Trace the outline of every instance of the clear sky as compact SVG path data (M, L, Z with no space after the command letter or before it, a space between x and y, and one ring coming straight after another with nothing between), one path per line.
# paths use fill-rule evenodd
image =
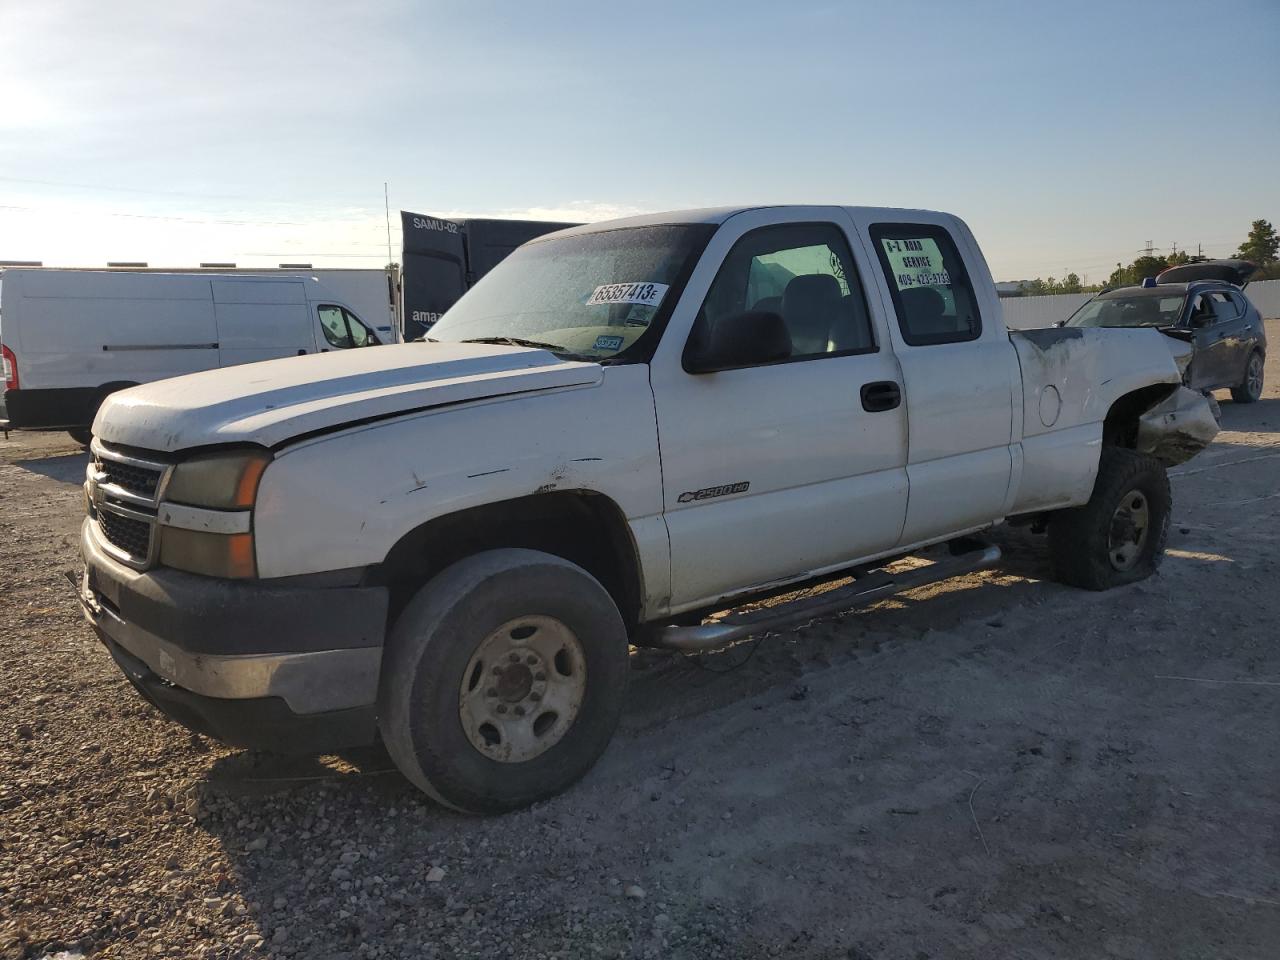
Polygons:
M38 259L54 265L100 265L111 259L180 266L213 259L267 265L294 259L327 266L380 265L386 260L382 182L389 181L391 207L432 213L589 220L639 211L737 203L818 202L935 207L958 213L972 225L999 280L1063 274L1064 267L1100 280L1118 260L1130 261L1146 241L1229 255L1257 217L1280 223L1280 0L1125 2L929 2L495 2L328 2L0 0L0 259Z

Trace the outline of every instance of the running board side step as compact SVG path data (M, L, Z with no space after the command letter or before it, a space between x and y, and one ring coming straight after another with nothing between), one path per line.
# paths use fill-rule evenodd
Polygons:
M981 543L975 549L919 567L897 573L878 571L862 577L847 585L818 595L770 608L763 608L740 614L731 614L714 623L691 626L670 625L656 632L650 642L654 646L686 653L708 652L757 634L793 627L821 617L856 609L897 593L996 565L1001 557L1000 547Z

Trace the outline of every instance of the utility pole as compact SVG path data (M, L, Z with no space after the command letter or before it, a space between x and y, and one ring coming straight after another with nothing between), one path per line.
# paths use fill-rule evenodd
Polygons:
M391 238L389 210L389 191L388 182L384 181L384 208L386 229L388 268L393 261Z
M1149 257L1153 256L1153 244L1151 240L1147 240L1145 247L1145 255Z

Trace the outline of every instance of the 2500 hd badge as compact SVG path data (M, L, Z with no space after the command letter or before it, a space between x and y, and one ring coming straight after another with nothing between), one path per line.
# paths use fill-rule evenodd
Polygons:
M682 492L677 499L679 503L687 503L699 501L746 492L749 488L749 482L744 481L735 483L705 488L695 491Z

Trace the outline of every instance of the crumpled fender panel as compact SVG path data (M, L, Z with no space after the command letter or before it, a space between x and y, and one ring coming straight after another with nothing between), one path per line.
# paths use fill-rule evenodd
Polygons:
M1210 444L1219 432L1219 425L1212 399L1187 387L1180 387L1175 392L1139 417L1136 447L1139 452L1152 455L1171 466L1186 462Z
M1080 505L1089 499L1097 473L1105 420L1117 399L1155 386L1175 395L1182 381L1176 354L1185 353L1185 345L1174 342L1154 329L1103 329L1053 328L1011 332L1010 337L1018 358L1022 382L1020 468L1009 515L1033 513ZM1169 456L1174 440L1156 444ZM1196 441L1186 440L1184 445L1189 451Z
M1180 385L1182 378L1174 353L1182 347L1152 328L1139 329L1121 328L1108 329L1067 327L1011 332L1010 338L1016 350L1022 373L1024 392L1023 437L1103 421L1114 402L1130 392L1157 384Z

